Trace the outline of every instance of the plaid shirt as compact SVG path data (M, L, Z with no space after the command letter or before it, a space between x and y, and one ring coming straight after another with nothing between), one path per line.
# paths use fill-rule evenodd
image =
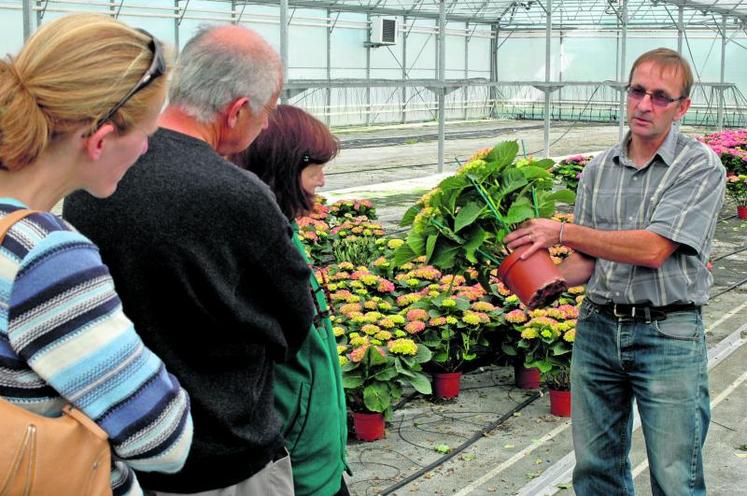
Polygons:
M700 305L707 302L712 277L706 267L719 211L722 205L725 187L725 170L716 154L704 144L682 134L674 127L649 163L638 169L627 155L628 134L622 143L599 155L585 168L580 184L574 213L576 223L600 230L645 230L656 233L679 244L678 249L657 269L598 259L587 289L590 300L599 304L611 302L627 304L637 303L660 306L677 303L693 303Z

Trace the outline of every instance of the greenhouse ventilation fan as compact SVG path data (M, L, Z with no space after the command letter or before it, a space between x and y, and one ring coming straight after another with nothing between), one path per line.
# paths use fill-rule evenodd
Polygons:
M396 17L373 17L371 20L371 33L369 46L393 45L397 43L397 35L398 21Z

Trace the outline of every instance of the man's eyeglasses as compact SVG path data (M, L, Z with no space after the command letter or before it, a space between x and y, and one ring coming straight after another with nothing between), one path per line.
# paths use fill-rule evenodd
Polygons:
M683 96L676 98L672 98L664 92L660 90L650 91L643 87L638 85L629 85L626 89L628 96L631 100L639 101L643 100L646 95L650 96L652 104L657 107L665 107L674 102L683 100L687 97Z
M99 129L103 124L111 119L119 109L120 109L137 93L148 86L151 82L164 74L166 70L166 61L159 41L149 33L142 29L137 29L151 38L149 48L153 54L153 59L148 69L132 89L116 104L102 117L97 121L94 127L94 131Z

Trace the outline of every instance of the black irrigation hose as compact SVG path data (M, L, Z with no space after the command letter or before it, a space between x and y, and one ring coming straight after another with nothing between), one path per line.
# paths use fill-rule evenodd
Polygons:
M377 494L383 495L387 495L417 479L441 465L455 456L482 438L489 432L493 430L510 418L517 412L522 410L542 396L538 391L532 396L503 415L499 419L485 427L447 454L404 479L389 487Z
M719 256L710 260L713 263L718 261L729 256L731 256L740 253L744 251L747 251L747 246L746 246L736 250Z
M741 286L747 283L747 277L716 294L711 296L708 300L712 300L720 296Z

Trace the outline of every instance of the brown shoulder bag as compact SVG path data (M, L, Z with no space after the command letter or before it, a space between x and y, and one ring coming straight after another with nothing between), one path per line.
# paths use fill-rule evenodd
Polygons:
M52 418L33 413L0 398L0 496L107 496L112 494L110 478L111 466L111 453L107 433L84 414L70 405L66 405L60 417ZM0 245L7 231L14 223L33 212L29 210L18 210L0 220Z

